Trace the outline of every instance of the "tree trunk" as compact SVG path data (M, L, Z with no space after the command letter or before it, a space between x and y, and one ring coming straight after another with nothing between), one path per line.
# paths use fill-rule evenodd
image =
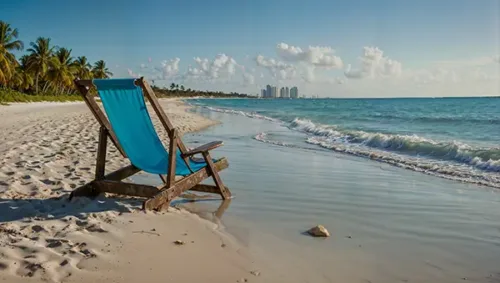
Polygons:
M46 92L48 87L50 84L49 82L45 82L45 84L42 90L44 93Z
M38 94L38 88L39 76L37 73L35 80L35 93Z

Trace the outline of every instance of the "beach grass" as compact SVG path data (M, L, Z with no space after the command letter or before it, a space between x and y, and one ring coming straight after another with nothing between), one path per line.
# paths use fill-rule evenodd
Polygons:
M48 94L35 94L37 95L23 93L10 89L0 88L0 105L8 105L9 103L28 102L63 102L78 101L82 101L81 95L71 94L64 94L58 95Z

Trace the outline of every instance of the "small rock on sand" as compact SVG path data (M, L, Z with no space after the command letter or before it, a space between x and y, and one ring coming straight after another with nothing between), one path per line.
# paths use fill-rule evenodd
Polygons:
M330 235L327 229L322 225L318 225L308 230L307 233L311 235L311 236L318 237L329 237Z
M254 270L250 272L252 275L256 276L260 276L260 271L256 270Z
M177 245L184 245L185 243L185 242L181 240L178 240L174 241L174 244Z

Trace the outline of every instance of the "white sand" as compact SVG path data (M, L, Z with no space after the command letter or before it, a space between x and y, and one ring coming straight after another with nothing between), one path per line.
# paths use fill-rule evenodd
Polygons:
M70 203L66 200L70 191L92 179L94 172L98 127L88 108L82 103L31 103L0 107L0 281L11 282L247 282L293 282L299 278L289 278L258 259L231 237L221 232L217 225L185 211L171 208L168 213L146 213L140 210L142 200L101 196L95 200L78 198ZM196 131L217 123L185 111L186 106L179 100L162 101L164 108L176 127L183 132ZM108 145L107 172L128 164L113 146ZM183 240L184 245L173 244L177 240ZM166 141L166 134L162 131L161 135Z

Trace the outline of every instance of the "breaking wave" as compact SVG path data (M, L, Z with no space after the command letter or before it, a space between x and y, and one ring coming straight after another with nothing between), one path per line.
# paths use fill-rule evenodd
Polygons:
M305 142L338 152L367 158L399 167L448 179L500 188L500 147L483 148L455 141L439 141L414 135L400 135L344 129L336 125L328 125L318 124L306 119L296 118L288 123L253 112L249 112L203 106L205 108L212 111L238 115L256 119L262 119L283 124L294 130L307 134ZM257 134L254 139L262 142L279 146L294 147L299 146L273 139L273 135L263 132Z
M365 149L370 148L419 157L424 157L439 160L453 161L471 166L481 170L496 172L500 172L500 148L481 148L454 141L448 142L436 141L414 135L395 135L379 133L370 133L362 131L356 131L340 129L336 126L322 125L318 125L308 120L296 118L290 124L290 128L304 132L316 136L307 140L307 142L317 144L323 147L332 149L338 145L359 145L358 147L353 147L352 150L360 149L361 145Z

